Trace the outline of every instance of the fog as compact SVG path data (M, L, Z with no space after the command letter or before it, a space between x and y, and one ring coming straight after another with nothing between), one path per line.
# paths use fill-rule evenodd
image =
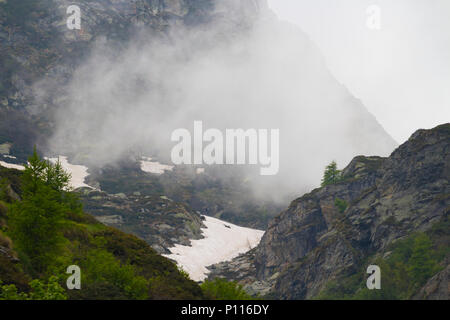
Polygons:
M396 141L403 143L415 131L420 128L430 128L450 120L450 0L327 0L269 0L269 4L280 19L289 21L299 26L320 48L330 69L339 81L346 85L353 94L362 100L364 104L375 116ZM368 14L367 9L375 4L380 10L380 29L371 29L367 27Z
M254 9L246 7L250 13L237 8L245 21L230 21L226 18L203 26L187 28L179 25L172 25L166 34L140 33L123 49L103 39L97 39L93 52L76 71L61 97L55 119L55 132L48 145L52 152L71 156L89 165L104 165L111 164L131 154L140 154L157 158L162 163L170 164L170 153L174 143L170 140L172 132L179 128L193 129L194 120L201 120L205 128L232 129L280 129L280 170L276 176L259 176L252 167L248 170L249 180L259 195L281 197L291 194L297 195L318 185L325 165L334 160L342 167L358 154L388 156L396 144L358 100L331 75L319 50L297 26L277 20L260 2ZM55 91L54 83L39 83L41 90ZM239 1L227 1L230 6L240 6Z

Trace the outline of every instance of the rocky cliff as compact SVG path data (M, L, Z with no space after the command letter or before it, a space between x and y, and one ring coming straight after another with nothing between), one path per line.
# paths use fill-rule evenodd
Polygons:
M101 39L123 48L140 32L150 33L157 37L165 35L171 26L182 25L193 27L200 24L207 24L213 21L220 23L231 29L248 25L263 7L257 0L247 1L229 1L215 5L215 0L106 0L73 2L65 0L34 0L10 1L2 0L0 4L0 91L0 145L9 145L7 153L17 157L17 162L24 161L36 143L43 149L54 127L53 118L55 110L61 106L65 94L61 87L70 80L78 67L91 52L94 44ZM74 4L80 7L82 23L80 30L71 30L67 28L68 7ZM38 83L45 79L48 83L53 83L51 92L44 92Z
M359 156L354 158L343 171L343 180L335 184L316 189L293 201L288 208L272 220L260 244L255 250L229 263L213 266L211 277L223 276L241 281L251 292L258 292L282 299L306 299L316 297L331 298L362 297L365 285L365 270L369 264L379 264L386 280L382 298L412 298L415 291L417 298L448 299L448 263L450 227L448 221L450 206L450 187L448 183L450 176L450 124L445 124L430 130L418 130L409 140L394 151L388 158ZM394 270L408 278L408 285L394 277ZM420 270L414 277L412 270ZM419 280L419 274L426 276Z

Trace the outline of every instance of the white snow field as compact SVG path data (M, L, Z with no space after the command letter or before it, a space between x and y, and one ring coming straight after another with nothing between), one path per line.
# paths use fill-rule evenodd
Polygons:
M94 189L94 188L84 183L85 178L90 174L87 172L88 168L84 166L80 165L74 165L69 163L66 156L58 156L58 158L45 158L48 160L54 163L55 163L59 160L60 161L63 168L65 170L71 174L71 178L70 183L73 188L86 187Z
M165 256L176 261L190 276L194 281L202 281L206 278L209 271L206 267L210 265L225 261L228 261L239 255L248 251L258 245L265 231L237 226L219 219L205 216L206 220L204 222L205 226L202 230L204 238L197 240L191 240L191 246L176 245L169 249L172 253Z
M162 164L158 162L152 161L151 162L152 158L148 157L143 157L144 160L141 160L140 165L141 163L141 170L145 172L157 174L163 174L165 170L166 171L171 171L173 168L173 166L167 165Z

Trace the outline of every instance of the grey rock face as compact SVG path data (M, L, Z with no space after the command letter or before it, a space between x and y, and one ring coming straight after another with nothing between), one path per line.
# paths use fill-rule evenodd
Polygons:
M450 264L447 263L447 267L443 270L431 278L419 292L419 293L415 295L413 299L422 300L450 300Z
M419 130L411 138L392 153L388 158L356 156L343 171L344 180L336 184L319 188L293 201L289 208L272 220L260 243L254 251L252 259L243 261L234 260L226 266L214 266L214 277L227 276L231 279L242 280L243 265L252 264L245 268L250 275L251 282L262 281L271 282L270 295L282 299L305 299L314 297L323 289L327 283L349 272L355 272L368 257L376 254L387 255L387 247L397 240L409 235L416 231L427 231L438 221L449 214L450 202L450 187L448 183L450 176L450 124L445 124L430 130ZM448 294L448 262L446 268L427 282L416 297L420 298L440 299ZM336 198L344 199L348 205L344 212L340 212L334 203Z
M240 255L231 261L228 261L213 265L208 267L210 272L208 275L208 280L212 280L216 278L221 278L232 279L239 282L248 293L255 296L258 295L264 296L270 293L270 291L273 285L273 279L262 280L258 280L256 276L256 270L254 262L255 254L255 249L254 249Z
M101 222L118 228L141 238L148 242L152 247L160 253L171 253L168 249L175 244L190 245L190 240L203 238L201 229L204 225L200 215L188 207L180 203L175 202L163 196L152 196L132 195L118 194L112 195L105 192L85 188L80 190L82 193L82 197L85 211L93 215Z
M225 3L227 9L242 13L234 23L239 24L246 20L253 19L257 14L258 8L253 5L249 6L247 1L240 3L234 3L227 1L205 0L118 0L110 1L106 0L84 1L77 3L66 0L36 0L35 4L31 1L29 6L22 9L22 13L11 13L0 5L0 46L5 60L2 68L6 71L3 77L5 82L2 95L6 94L7 100L2 97L1 105L23 106L28 102L31 94L29 84L47 74L64 74L69 77L75 67L89 50L89 46L100 38L125 42L131 38L134 33L141 30L163 34L170 25L184 24L189 25L201 23L206 23L212 19L233 20L228 19L229 15L224 15L222 10L215 11L216 2ZM68 7L75 4L80 8L81 20L81 29L70 30L67 26L67 21L70 16L67 12Z

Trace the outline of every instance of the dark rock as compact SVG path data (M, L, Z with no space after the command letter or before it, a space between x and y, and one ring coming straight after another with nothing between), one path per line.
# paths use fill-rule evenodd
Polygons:
M450 212L450 187L448 181L450 177L450 123L428 130L419 130L405 143L398 148L387 158L358 156L343 170L344 180L336 184L317 189L293 201L287 209L272 220L259 245L255 248L251 259L237 258L225 265L218 265L213 268L212 276L217 277L223 276L248 284L258 281L273 283L268 296L284 299L305 299L317 296L329 281L354 273L361 268L368 257L376 255L389 256L388 245L417 231L427 231ZM448 298L448 262L445 269L428 281L416 297L435 299ZM342 214L335 206L334 201L337 197L346 201L349 205ZM241 270L244 264L247 275Z
M201 228L204 227L201 216L187 206L173 201L163 196L151 196L116 194L109 194L105 192L97 190L87 190L84 187L82 197L85 211L93 215L100 221L105 224L116 227L122 230L135 235L146 241L156 250L160 253L169 253L168 249L175 244L190 245L190 240L203 238Z
M428 281L421 289L412 299L419 300L450 300L450 265L447 260L447 265L444 270L441 271L434 276L430 279Z

